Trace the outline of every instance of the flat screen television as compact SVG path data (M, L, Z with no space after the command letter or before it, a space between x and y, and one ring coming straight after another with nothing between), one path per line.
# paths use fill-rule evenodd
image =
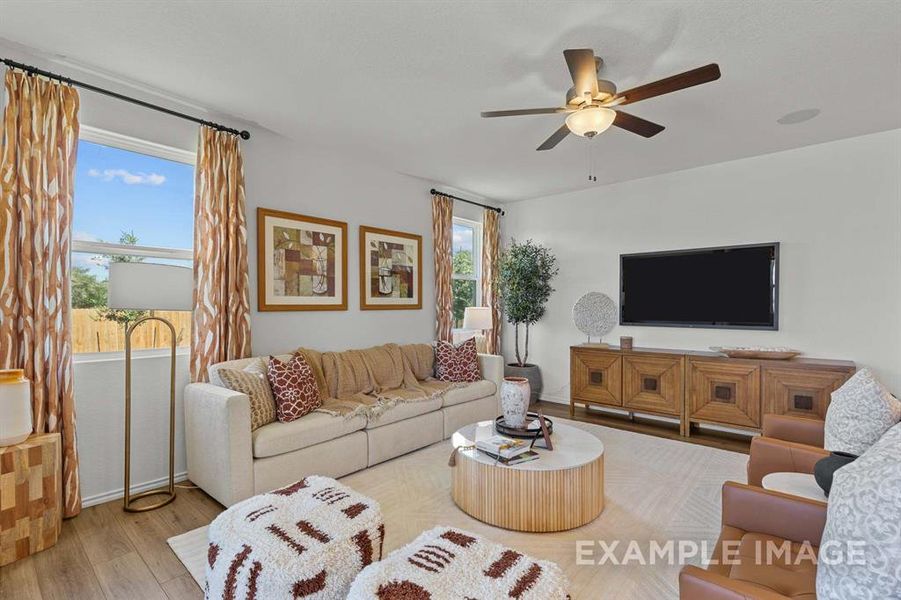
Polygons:
M778 330L778 267L779 243L761 244L620 255L620 325Z

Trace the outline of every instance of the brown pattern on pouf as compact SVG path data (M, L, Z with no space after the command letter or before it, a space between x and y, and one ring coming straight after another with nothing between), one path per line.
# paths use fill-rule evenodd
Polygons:
M219 515L210 526L205 596L209 600L344 599L355 576L365 567L381 558L384 534L381 510L376 502L327 477L311 476L292 485L237 503Z
M567 591L568 583L560 567L551 562L538 560L465 531L446 527L438 527L422 534L411 543L393 552L383 560L366 567L358 576L351 587L347 597L354 600L441 600L451 598L478 598L483 600L506 598L517 600L565 600L568 596Z

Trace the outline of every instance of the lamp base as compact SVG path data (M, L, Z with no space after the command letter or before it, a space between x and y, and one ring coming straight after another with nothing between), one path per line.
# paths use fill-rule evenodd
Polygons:
M125 502L123 508L126 512L139 513L154 510L166 505L174 501L176 497L176 493L167 489L156 489L146 491L135 495L129 496ZM134 506L135 501L155 495L164 495L167 497L158 502L141 506L140 507Z

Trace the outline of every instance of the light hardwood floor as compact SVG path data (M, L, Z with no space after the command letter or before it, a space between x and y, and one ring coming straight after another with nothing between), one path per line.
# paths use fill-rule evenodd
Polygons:
M203 598L202 592L167 545L167 538L209 523L224 508L198 489L179 489L176 501L162 508L148 513L127 513L122 510L120 500L84 509L78 517L64 521L58 545L0 569L0 600L84 600L103 599L142 600L147 599L194 600Z
M607 506L601 516L591 524L570 531L551 534L531 534L507 531L479 523L455 507L450 497L449 442L445 442L342 478L342 482L380 501L388 524L385 548L386 553L412 540L418 533L439 524L457 526L563 566L572 584L572 598L676 598L678 567L579 567L574 564L576 540L599 540L615 536L642 539L715 539L719 531L720 485L727 479L744 481L744 455L712 452L701 445L747 453L747 443L717 437L686 440L661 428L577 411L577 421L651 434L655 437L635 436L612 429L602 433L606 450L605 489ZM55 547L0 569L0 600L113 599L200 599L203 593L165 542L168 538L207 524L224 508L199 489L179 489L176 501L158 510L142 514L124 513L121 500L85 509L78 517L65 521L59 543ZM568 418L568 406L539 403L552 418Z

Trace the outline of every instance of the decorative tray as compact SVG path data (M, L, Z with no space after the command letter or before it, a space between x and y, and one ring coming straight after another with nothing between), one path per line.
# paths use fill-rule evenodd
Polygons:
M710 347L712 351L724 354L731 358L761 359L778 360L788 360L800 355L802 352L790 348L778 347L767 348L765 347Z
M538 418L538 414L534 412L528 412L526 418L526 426L521 428L514 428L506 425L503 415L499 416L495 419L495 429L498 434L505 435L510 437L527 439L540 438L542 434ZM553 421L545 415L544 419L548 429L549 434L553 434Z

